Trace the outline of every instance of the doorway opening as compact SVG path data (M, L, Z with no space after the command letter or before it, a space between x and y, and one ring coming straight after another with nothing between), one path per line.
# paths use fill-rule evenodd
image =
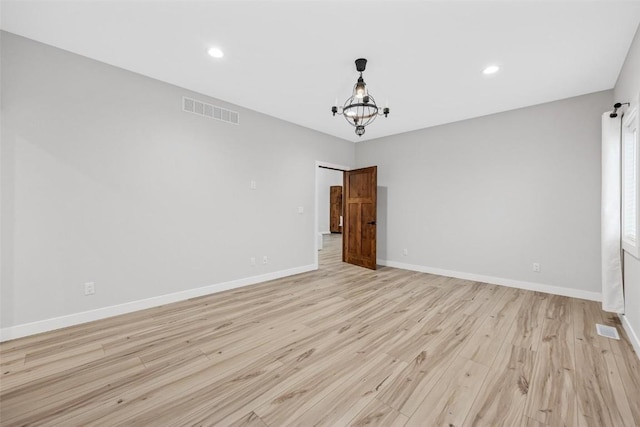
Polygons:
M316 187L314 241L315 263L317 269L324 262L325 251L322 258L323 262L319 264L318 252L323 250L326 235L331 234L331 248L334 252L328 265L340 262L344 262L366 268L376 270L377 263L377 166L353 169L338 165L316 162ZM341 245L334 233L342 238ZM342 177L342 188L339 186Z
M346 166L316 161L315 200L315 208L314 247L315 265L320 269L329 265L342 262L343 249L342 244L343 212L342 196L343 192L344 172L351 169Z

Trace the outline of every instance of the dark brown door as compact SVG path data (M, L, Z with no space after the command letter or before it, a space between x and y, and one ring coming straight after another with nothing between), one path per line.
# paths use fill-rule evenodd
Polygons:
M344 172L344 191L343 198L344 202L343 219L343 261L352 264L376 270L376 218L377 196L377 166L348 171Z
M342 227L340 222L340 218L342 215L343 199L343 195L342 186L330 186L330 232L333 233L342 233Z

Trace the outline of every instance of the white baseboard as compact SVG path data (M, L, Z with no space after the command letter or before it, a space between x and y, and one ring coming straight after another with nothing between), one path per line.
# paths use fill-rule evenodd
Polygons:
M635 351L637 357L640 359L640 340L638 335L630 323L625 315L621 314L618 315L621 320L622 325Z
M39 321L4 328L0 329L0 342L36 334L101 319L202 296L285 277L318 269L317 263L308 265L216 284L131 302ZM602 301L600 293L529 282L448 270L384 260L378 260L377 264L403 269L505 286L596 301ZM634 347L636 354L640 356L640 342L637 335L625 317L621 316L623 325Z
M601 301L602 297L601 293L581 290L537 283L482 275L470 273L454 271L418 265L407 264L394 261L382 260L377 260L377 264L397 268L427 273L443 276L504 286L534 291L595 301Z
M264 274L192 289L112 306L72 314L14 326L0 329L0 342L23 337L79 324L115 316L158 306L246 286L294 275L318 269L318 264L311 264L305 266Z

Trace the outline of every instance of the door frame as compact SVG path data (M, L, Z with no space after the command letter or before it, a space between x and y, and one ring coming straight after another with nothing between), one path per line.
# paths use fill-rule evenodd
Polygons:
M321 166L323 167L346 171L352 170L353 167L341 165L323 161L316 160L315 165L315 176L314 191L315 195L314 200L314 223L313 236L314 266L314 270L319 269L319 256L317 246L318 226L319 220L318 216L319 196L318 186L319 182L319 170Z

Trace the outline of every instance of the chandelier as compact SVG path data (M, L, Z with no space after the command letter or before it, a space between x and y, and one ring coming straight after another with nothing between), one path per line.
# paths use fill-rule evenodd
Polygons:
M355 132L358 136L362 136L365 132L365 127L374 121L378 115L384 115L386 118L390 112L388 107L381 109L377 106L375 100L368 90L364 81L362 74L365 70L367 62L364 58L355 60L356 68L360 75L354 87L352 95L345 102L343 106L334 105L331 110L334 116L337 114L343 115L349 124L355 127Z

